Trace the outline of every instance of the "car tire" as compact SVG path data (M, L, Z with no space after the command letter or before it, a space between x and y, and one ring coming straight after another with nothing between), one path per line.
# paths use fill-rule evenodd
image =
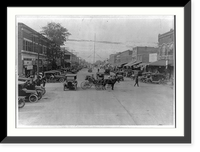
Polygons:
M41 90L36 90L38 98L39 101L41 99L43 95L43 91Z
M38 102L38 98L36 94L31 94L29 97L29 102L33 103Z
M25 99L18 99L18 108L23 108L25 105Z

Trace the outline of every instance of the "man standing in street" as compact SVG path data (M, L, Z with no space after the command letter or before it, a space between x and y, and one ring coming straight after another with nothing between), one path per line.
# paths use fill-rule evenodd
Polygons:
M137 73L135 80L134 88L135 86L136 84L139 88L138 79L138 75Z

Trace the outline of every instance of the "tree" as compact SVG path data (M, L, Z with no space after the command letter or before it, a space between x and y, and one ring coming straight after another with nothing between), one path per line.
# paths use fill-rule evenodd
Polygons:
M42 28L41 34L52 40L53 42L60 46L60 45L64 45L64 43L67 39L69 35L70 36L71 35L66 28L62 27L60 23L50 22L52 23L48 23L47 26L43 27Z
M49 51L47 53L47 57L50 62L52 66L52 68L57 68L56 65L56 60L58 59L62 60L62 59L64 55L61 51L60 46L63 45L64 45L64 43L71 34L70 34L66 28L62 27L60 23L50 22L52 23L48 23L47 26L43 27L42 28L41 34L53 41L52 42L49 47Z

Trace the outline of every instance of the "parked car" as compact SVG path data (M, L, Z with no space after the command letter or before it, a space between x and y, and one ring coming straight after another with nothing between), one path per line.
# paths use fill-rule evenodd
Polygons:
M47 82L64 82L65 75L63 74L61 74L61 72L57 70L50 70L52 71L48 71L44 72L44 74L46 78Z
M92 68L90 68L89 67L88 72L92 72Z

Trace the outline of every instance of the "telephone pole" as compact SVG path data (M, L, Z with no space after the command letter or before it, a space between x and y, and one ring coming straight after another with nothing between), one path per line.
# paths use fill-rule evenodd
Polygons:
M96 38L96 34L95 32L94 39L94 53L93 64L95 63L95 44Z

